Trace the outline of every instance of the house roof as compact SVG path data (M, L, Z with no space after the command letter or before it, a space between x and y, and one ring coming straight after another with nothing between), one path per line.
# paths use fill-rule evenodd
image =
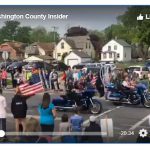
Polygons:
M129 44L125 41L121 39L115 39L116 42L125 47L129 47L131 45Z
M52 55L53 51L55 47L55 43L44 43L36 42L34 43L33 43L29 46L26 48L26 53L29 54L33 54L38 55L39 53L38 47L39 48L40 47L45 51L46 55Z
M78 56L82 58L89 58L91 57L87 54L81 51L71 51L74 53Z
M18 52L22 52L20 53L24 52L25 48L27 45L26 43L19 42L15 41L11 41L9 42L8 42L1 44L1 46L8 45L14 49Z
M55 43L46 43L36 42L31 45L38 46L39 46L46 51L53 51L55 47Z
M77 49L83 49L85 44L87 40L90 40L90 38L87 34L86 36L78 36L66 37L66 39L63 39L67 41L70 40L71 44L71 45L68 43L72 48Z
M66 38L68 39L63 39L73 48L77 47L75 46L75 42L73 40Z
M38 50L37 46L29 45L31 46L26 47L25 51L27 54L31 54L38 55L39 54L39 50Z

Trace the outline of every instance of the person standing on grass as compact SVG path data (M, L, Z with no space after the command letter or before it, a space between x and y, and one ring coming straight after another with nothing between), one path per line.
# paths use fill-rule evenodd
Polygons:
M6 106L7 108L6 100L4 96L2 96L2 88L0 88L0 130L6 131Z
M39 105L38 109L40 116L40 120L41 130L44 132L53 132L54 130L54 120L56 116L56 111L54 106L51 102L50 96L49 93L44 93L43 98L42 104L40 105Z

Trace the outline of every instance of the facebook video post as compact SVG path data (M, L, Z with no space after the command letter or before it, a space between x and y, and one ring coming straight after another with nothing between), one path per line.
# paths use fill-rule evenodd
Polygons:
M0 143L63 143L150 143L150 95L149 97L150 83L150 6L117 6L113 5L107 6L86 6L48 5L17 5L5 6L0 6Z

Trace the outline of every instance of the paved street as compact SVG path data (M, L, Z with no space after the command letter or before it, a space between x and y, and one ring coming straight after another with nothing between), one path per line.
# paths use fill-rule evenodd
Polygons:
M138 135L139 130L144 128L150 131L149 121L150 109L147 109L140 105L141 106L133 106L129 105L115 106L110 102L103 99L101 99L102 107L103 105L103 110L101 114L97 115L96 116L98 124L102 118L112 118L113 120L114 133L114 137L112 138L104 138L105 143L106 142L136 142L136 139ZM7 131L15 131L14 126L14 121L11 114L10 109L11 100L14 94L14 90L7 90L5 91L4 92L4 96L5 96L7 100L8 108ZM29 117L32 116L38 116L37 106L41 103L42 99L42 94L38 94L38 95L32 97L27 101L28 105L28 113ZM61 118L61 114L66 113L70 116L74 113L72 112L67 112L59 111L55 123L55 131L58 131L58 126ZM84 118L86 124L88 119L90 115L90 114L86 112L84 112L81 114ZM126 131L130 131L128 130L134 131L134 135L121 136L123 135L121 134L126 134ZM51 94L52 98L58 96L57 94Z

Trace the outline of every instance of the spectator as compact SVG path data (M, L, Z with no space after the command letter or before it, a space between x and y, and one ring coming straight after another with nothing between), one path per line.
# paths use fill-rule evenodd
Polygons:
M78 76L79 78L78 73L78 71L76 69L73 74L73 79L74 81L78 81L79 80Z
M11 73L12 86L14 89L16 87L14 79L15 70L13 70L15 69L11 70L10 74Z
M0 89L2 86L2 71L0 69Z
M65 71L63 71L62 78L61 79L63 83L62 83L65 91L66 89L66 80L67 76Z
M71 136L70 133L71 127L69 122L68 121L68 115L67 114L63 114L62 116L62 120L60 121L62 121L59 126L59 132L61 132L62 133L61 140L62 143L76 143L76 141L75 137ZM69 132L65 134L64 132Z
M4 96L2 96L2 88L0 88L0 130L6 131L6 106L7 108L6 100Z
M50 79L49 79L51 87L52 90L56 90L56 87L58 91L59 89L58 76L58 74L55 70L54 68L50 74L50 78L49 76Z
M40 131L40 126L38 120L34 118L29 118L31 119L27 119L25 126L25 132L27 132L25 136L21 136L19 142L24 143L47 143L48 141L47 142L46 138L36 135L33 136L32 133L33 132L35 133Z
M72 117L71 115L70 121L71 125L71 131L75 132L79 132L82 131L83 117L79 115L79 111L78 107L75 111L75 113Z
M71 67L69 67L67 72L67 76L66 80L67 78L67 84L69 80L73 80L73 73L71 69Z
M82 70L79 70L78 75L78 79L80 80L82 76Z
M18 84L19 86L20 80L19 75L19 71L17 70L16 70L14 76L15 84L15 88Z
M90 143L102 143L103 141L102 137L101 136L97 136L101 134L101 130L100 126L96 123L96 120L94 116L90 116L89 120L90 122L90 124L87 128L86 126L84 133L85 131L85 136L83 136L83 142ZM91 134L93 131L93 134L96 133L97 135L87 135L89 131Z
M2 84L3 88L5 88L6 90L7 86L7 72L4 68L2 71Z
M69 122L68 121L68 115L67 114L63 114L61 120L61 122L59 126L59 131L62 132L70 132L70 128L71 130L70 126L71 127Z
M19 88L16 88L16 93L14 97L12 98L11 107L11 111L15 119L16 132L19 132L20 128L20 125L22 125L22 129L24 132L25 127L25 123L27 111L27 105L26 101L27 97L21 95Z
M53 132L54 130L54 119L56 116L56 111L54 105L51 103L50 96L48 93L44 93L43 98L42 104L40 105L39 105L38 109L40 116L40 122L41 128L43 132Z
M148 73L148 78L150 83L150 70Z

